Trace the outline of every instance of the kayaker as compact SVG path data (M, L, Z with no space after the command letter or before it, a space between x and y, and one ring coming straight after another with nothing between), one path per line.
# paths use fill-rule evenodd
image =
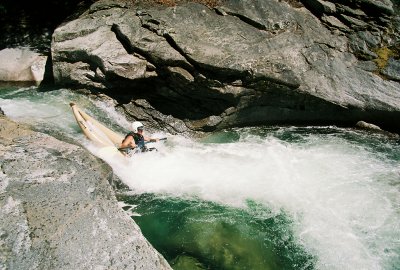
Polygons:
M138 121L134 121L136 122L133 122L131 127L133 132L129 132L125 137L121 144L119 150L127 154L129 154L132 150L136 148L139 152L144 152L150 150L145 145L146 142L158 142L159 140L160 139L147 137L143 135L144 127L142 123Z

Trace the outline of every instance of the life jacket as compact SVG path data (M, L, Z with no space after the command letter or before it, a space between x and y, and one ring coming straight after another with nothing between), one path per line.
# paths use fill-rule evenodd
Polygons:
M144 136L137 133L131 132L129 132L125 137L124 141L128 136L132 136L137 146L133 149L129 147L123 148L119 148L120 151L124 153L123 154L127 156L131 156L136 153L152 151L158 151L155 147L151 147L149 148L145 145Z
M126 135L125 140L128 136L132 136L134 140L136 145L137 145L139 149L143 150L145 147L145 145L144 136L140 134L132 132L130 132Z

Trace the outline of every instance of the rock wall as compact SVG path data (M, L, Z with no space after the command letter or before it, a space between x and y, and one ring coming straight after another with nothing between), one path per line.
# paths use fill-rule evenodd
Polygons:
M8 120L5 116L0 115L0 269L150 269L171 269L165 260L148 242L143 236L139 228L134 222L119 206L109 182L114 178L111 168L79 146L63 142L44 134L32 131L27 127Z
M77 19L69 21L55 30L52 43L52 58L56 84L72 87L91 89L96 92L102 92L117 100L121 108L132 118L173 133L192 131L209 131L228 127L264 124L329 124L354 125L361 119L391 130L400 130L400 124L397 120L400 116L400 84L394 76L398 61L395 51L399 17L395 11L393 5L384 5L379 1L343 1L336 3L325 1L304 1L305 7L295 1L223 1L223 6L212 9L197 3L193 3L172 7L150 7L132 6L132 2L102 0L95 3ZM384 57L379 49L391 51L390 56ZM365 25L359 26L356 20L366 19Z

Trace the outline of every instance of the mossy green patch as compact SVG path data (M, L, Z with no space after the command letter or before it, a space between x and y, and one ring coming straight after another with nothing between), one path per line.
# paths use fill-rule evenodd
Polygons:
M381 70L386 67L389 59L394 54L393 50L387 47L381 47L375 50L375 51L378 56L378 57L375 61L379 69L380 70Z

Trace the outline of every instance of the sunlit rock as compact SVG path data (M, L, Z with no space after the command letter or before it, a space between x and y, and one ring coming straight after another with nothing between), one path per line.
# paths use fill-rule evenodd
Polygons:
M0 269L171 269L163 257L149 244L134 221L119 207L114 193L110 184L117 180L109 166L79 146L67 143L45 134L32 131L28 127L9 120L5 117L0 117L0 158L1 162L0 181Z
M28 81L40 83L44 77L46 61L47 61L47 56L42 55L26 48L9 48L0 51L0 81Z

